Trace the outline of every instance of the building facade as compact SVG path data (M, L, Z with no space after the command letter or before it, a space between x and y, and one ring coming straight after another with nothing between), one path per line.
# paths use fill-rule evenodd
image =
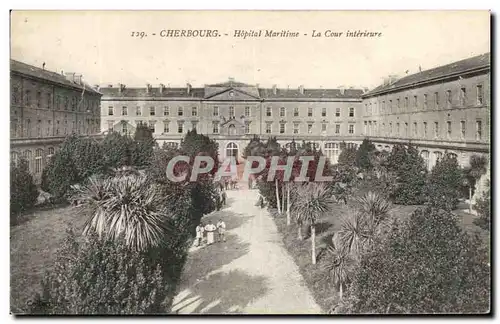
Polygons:
M115 131L127 134L133 133L138 124L145 123L154 130L154 135L159 144L178 145L187 131L193 129L214 139L219 143L219 155L222 159L228 156L235 156L241 161L243 150L255 134L264 140L274 135L280 144L285 146L293 140L298 141L306 140L314 143L328 155L332 163L336 163L340 150L340 143L344 141L357 146L362 140L360 125L362 102L361 96L365 90L359 89L305 89L301 86L297 89L263 88L230 80L227 82L195 88L188 84L185 88L155 87L148 85L143 88L128 88L124 85L102 87L99 91L104 94L101 101L101 128L103 132Z
M100 93L82 81L82 76L74 73L57 73L23 63L15 60L10 60L10 91L11 95L10 110L10 134L11 160L16 162L19 157L24 157L28 162L30 170L38 181L40 179L42 171L65 137L71 134L91 135L100 133Z
M429 170L435 165L437 160L446 153L455 154L462 167L467 165L472 154L487 154L490 150L490 118L491 112L490 77L490 54L488 53L414 74L395 80L388 78L384 84L363 95L362 124L362 135L371 139L379 150L390 150L395 144L411 142L419 148Z

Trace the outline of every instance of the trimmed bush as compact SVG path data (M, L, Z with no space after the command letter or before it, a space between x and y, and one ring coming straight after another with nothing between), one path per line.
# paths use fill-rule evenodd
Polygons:
M20 159L17 164L18 165L11 164L10 173L10 208L11 222L15 221L15 217L19 213L28 210L34 206L38 197L38 190L33 178L28 169L28 163L25 159Z
M348 297L335 312L340 313L412 313L487 313L490 309L490 291L491 287L489 259L489 253L481 240L476 236L470 236L459 226L456 216L446 211L427 207L416 210L404 223L394 223L386 239L377 240L372 249L362 256L359 269L349 290Z
M446 154L442 158L438 160L435 166L430 173L426 190L427 201L430 205L447 210L451 210L455 209L459 201L464 181L463 172L459 166L456 157Z
M172 284L163 273L160 264L152 262L148 256L128 249L125 245L118 241L103 240L95 236L86 237L82 240L76 238L74 234L70 231L61 248L57 253L54 269L46 274L42 282L43 293L37 296L29 312L41 314L93 314L97 315L106 314L115 314L119 315L163 313L167 312L167 306L170 301L167 296L172 294Z
M370 159L370 155L375 151L376 151L375 145L369 140L368 139L364 139L362 143L359 147L356 152L356 163L357 167L363 170L370 170L374 167L373 166Z

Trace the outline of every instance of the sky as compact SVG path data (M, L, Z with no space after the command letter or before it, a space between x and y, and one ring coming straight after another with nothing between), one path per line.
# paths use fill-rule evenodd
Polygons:
M391 74L402 76L408 71L412 73L427 69L490 51L490 12L483 11L259 11L12 11L11 16L11 58L40 67L44 61L46 70L82 73L86 83L103 85L123 83L129 87L162 84L173 86L185 86L188 82L196 86L227 81L231 77L238 81L268 87L275 84L282 88L303 86L307 88L366 87L371 89L383 82L383 78ZM222 36L209 38L163 38L158 35L165 29L201 29L218 30ZM234 38L234 30L271 30L277 31L286 30L300 33L298 38ZM347 31L357 30L381 33L381 37L365 38L345 37ZM327 30L343 33L341 37L324 37ZM145 32L147 37L132 37L132 32ZM312 37L313 30L322 33L323 37Z

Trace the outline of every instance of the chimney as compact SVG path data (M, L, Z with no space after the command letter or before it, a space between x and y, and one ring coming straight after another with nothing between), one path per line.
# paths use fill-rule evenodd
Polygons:
M276 96L277 92L277 85L273 85L272 88L273 94L275 94Z
M47 63L43 62L42 67L43 70L45 70L45 66L46 64Z
M191 92L192 87L190 83L187 83L186 85L186 89L188 96Z
M108 84L108 87L111 88L114 86L112 84Z
M95 84L93 88L97 91L101 90L100 89L100 85L96 84Z
M369 88L367 87L363 87L363 93L367 93L369 90Z
M346 87L342 86L337 87L339 88L341 96L342 95L346 94L345 93L345 88Z
M398 76L396 75L389 75L389 85L390 85L394 83L398 80Z
M148 83L147 85L146 83L147 93L151 93L151 88L152 88L151 84Z
M163 94L165 87L165 85L164 84L160 84L160 94Z
M74 82L80 85L82 84L82 75L80 74L75 74L74 77Z
M120 83L118 86L119 86L119 93L123 93L124 90L126 86L125 85Z
M69 80L71 82L75 82L75 73L71 72L68 72L64 74L68 81Z
M304 86L302 85L300 85L298 89L300 93L300 94L304 94Z

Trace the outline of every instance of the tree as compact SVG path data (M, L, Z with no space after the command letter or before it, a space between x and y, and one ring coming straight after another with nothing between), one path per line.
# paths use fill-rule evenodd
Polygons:
M461 190L463 183L463 173L458 164L456 157L446 153L442 158L438 160L430 174L426 190L427 201L430 205L448 210L452 210L456 208L461 194Z
M385 239L376 240L373 248L362 256L360 264L348 292L348 307L340 307L339 313L373 314L388 313L449 313L484 313L489 311L491 283L490 279L489 252L477 236L470 236L461 228L455 215L449 212L429 207L416 209L407 220L394 223Z
M10 173L10 206L11 222L18 213L31 209L36 203L38 196L38 190L33 178L28 169L28 162L22 158L17 161L17 165L11 162Z
M480 179L487 171L488 160L487 156L474 154L470 158L468 167L464 168L464 175L468 189L469 208L469 212L472 213L472 198L474 194L476 184Z
M131 144L130 152L131 154L131 161L132 165L139 167L143 167L147 165L151 162L151 158L155 147L157 143L153 137L153 132L150 127L144 124L139 124L136 129L134 136L134 140Z
M347 146L344 142L340 145L341 151L341 152L338 159L338 165L352 168L352 167L356 166L356 163L357 149L353 147L347 147Z
M485 230L489 231L491 226L491 185L488 179L487 186L487 190L483 192L483 196L477 200L475 207L477 211L479 217L474 220L474 224Z
M106 167L111 168L119 168L125 166L129 166L133 165L131 149L132 147L133 139L126 135L122 135L116 132L111 132L105 136L101 143L104 154L104 159Z
M370 155L376 150L375 146L370 140L365 138L362 143L359 147L356 152L356 166L361 169L367 171L372 170L373 166L370 160Z
M424 201L424 189L426 182L427 171L424 160L420 155L416 147L409 144L408 146L400 145L395 145L388 159L387 164L388 171L395 175L395 183L390 194L390 198L397 204L410 205L422 204Z
M57 199L64 199L67 193L73 184L77 183L80 179L77 168L74 165L70 150L63 145L60 150L58 150L51 159L49 163L42 173L42 182L41 186L43 190L49 192Z
M312 182L298 187L297 190L297 195L298 199L292 205L293 210L299 223L309 223L311 230L311 250L312 264L316 264L316 256L315 227L317 219L325 215L331 208L330 203L331 203L329 190L325 184Z
M164 213L164 198L151 182L144 176L126 176L109 179L90 178L88 183L79 189L76 194L84 209L90 216L85 224L84 235L96 234L100 237L118 241L124 240L125 244L132 250L144 251L161 245L163 240L172 231L167 222L169 216Z

